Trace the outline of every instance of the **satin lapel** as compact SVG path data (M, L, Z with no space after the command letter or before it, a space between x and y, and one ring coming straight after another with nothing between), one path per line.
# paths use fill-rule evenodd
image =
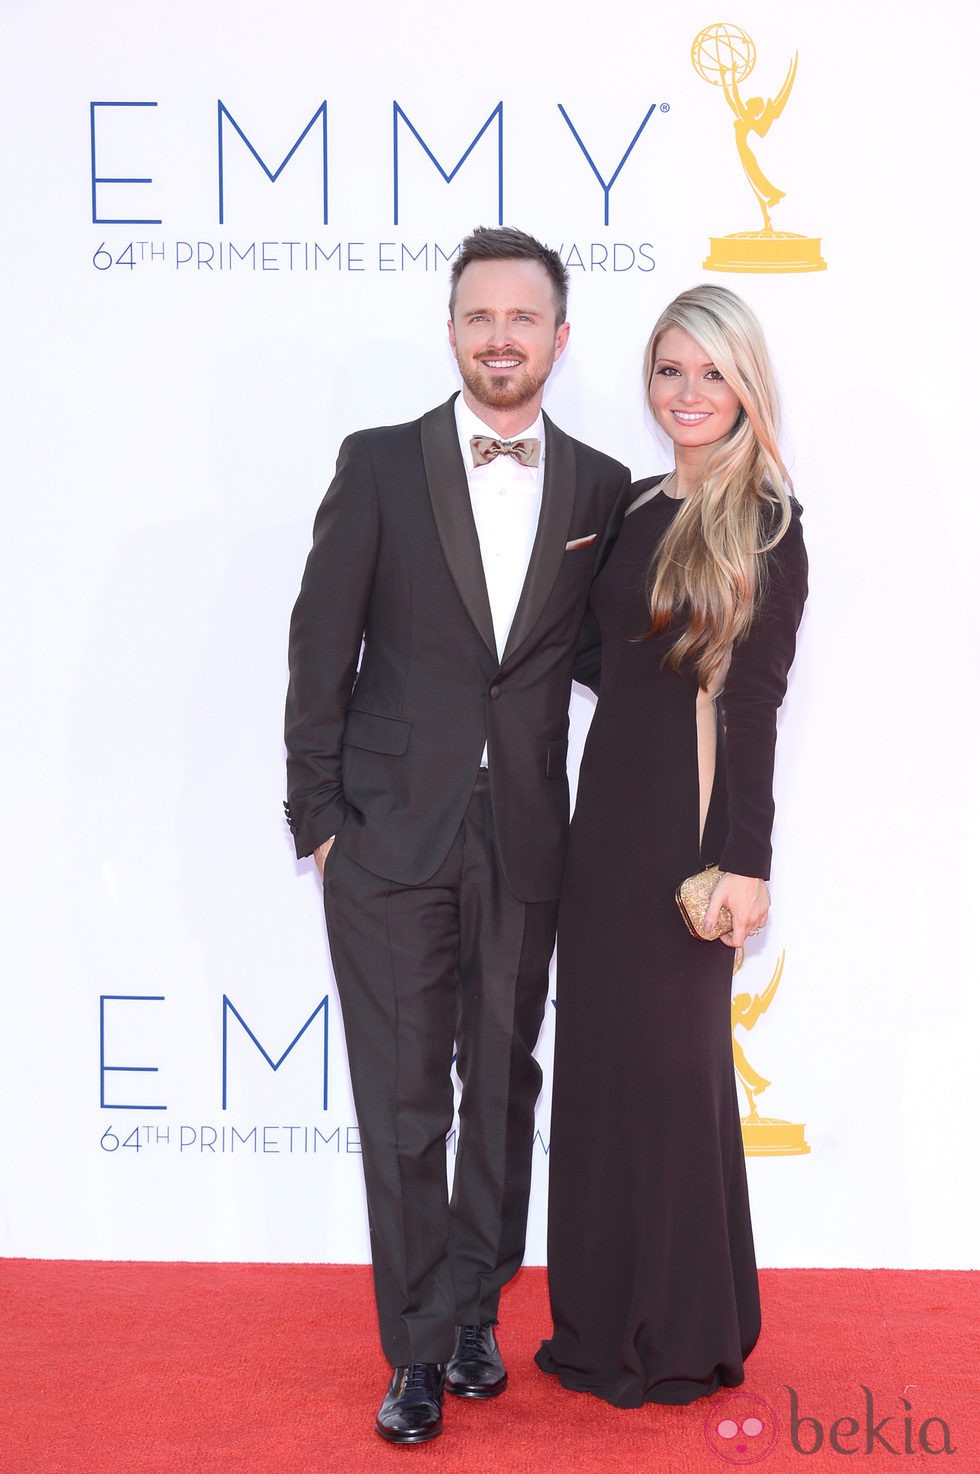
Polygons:
M421 420L422 450L430 497L438 533L448 567L469 615L485 643L496 658L496 644L477 531L473 517L467 480L460 454L453 403L451 399L447 404L427 413Z
M503 660L513 653L532 631L554 586L565 553L575 496L575 467L574 454L570 440L545 415L546 450L541 512L523 589L507 641Z

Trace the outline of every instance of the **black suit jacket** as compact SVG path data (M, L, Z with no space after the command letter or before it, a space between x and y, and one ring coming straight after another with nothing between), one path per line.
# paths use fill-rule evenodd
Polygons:
M290 679L286 712L288 816L299 857L336 833L339 848L376 875L405 884L421 884L437 870L459 829L486 740L496 835L504 876L518 900L551 900L559 889L568 816L566 765L569 693L581 624L591 582L610 546L629 486L624 466L565 435L546 418L546 454L541 513L522 595L502 658L498 661L477 533L450 400L413 423L354 433L341 446L336 474L316 517L313 543L290 627Z

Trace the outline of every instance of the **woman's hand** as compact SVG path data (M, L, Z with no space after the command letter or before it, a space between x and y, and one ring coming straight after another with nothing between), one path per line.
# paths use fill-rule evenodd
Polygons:
M743 946L747 937L761 930L766 925L770 904L768 888L762 879L726 873L715 886L705 918L706 930L716 925L721 905L727 906L732 915L733 927L732 932L717 939L733 949Z

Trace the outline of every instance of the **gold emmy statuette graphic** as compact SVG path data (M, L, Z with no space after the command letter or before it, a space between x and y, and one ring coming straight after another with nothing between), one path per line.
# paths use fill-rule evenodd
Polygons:
M756 60L756 45L741 28L728 22L709 25L699 32L692 45L692 64L702 79L722 89L733 114L736 143L741 164L763 215L763 229L711 238L711 252L703 264L706 269L733 272L801 272L827 269L820 253L820 239L774 229L769 211L785 196L764 174L749 144L753 133L762 139L783 111L795 81L798 54L794 54L785 79L776 97L765 101L760 96L744 101L738 87L752 71Z
M769 982L761 995L737 994L733 997L731 1011L733 1054L736 1073L748 1099L749 1114L741 1118L744 1153L749 1156L792 1155L809 1154L810 1148L804 1138L805 1127L781 1119L759 1116L755 1098L772 1083L757 1072L748 1061L739 1041L735 1037L736 1026L751 1029L770 1006L779 985L785 962L785 950L780 956ZM744 952L737 952L734 972L738 972L744 960Z

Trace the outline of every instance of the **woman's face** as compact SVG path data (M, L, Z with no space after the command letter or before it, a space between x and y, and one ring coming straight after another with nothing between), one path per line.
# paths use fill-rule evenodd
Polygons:
M663 333L658 342L649 392L651 407L658 423L678 449L706 449L727 436L740 416L741 404L735 393L692 337L679 327L672 326Z

